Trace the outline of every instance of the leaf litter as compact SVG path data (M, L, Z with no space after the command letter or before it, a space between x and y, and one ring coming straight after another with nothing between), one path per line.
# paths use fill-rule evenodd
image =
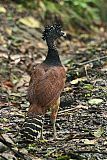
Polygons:
M106 127L107 121L107 78L106 61L101 60L93 62L94 63L90 66L85 67L84 63L102 56L107 56L107 41L105 37L103 38L96 36L89 41L88 38L90 35L87 34L87 38L84 34L74 37L70 40L63 41L62 39L59 41L58 46L61 54L60 55L67 70L67 79L65 88L61 96L61 104L57 120L57 127L58 137L63 140L57 141L53 141L52 138L53 133L51 124L49 118L49 114L47 114L45 118L44 131L44 137L49 141L43 142L38 141L29 146L23 147L20 150L31 159L86 159L90 160L94 158L95 159L106 159L107 155L107 148L106 150L107 142L107 131ZM2 14L3 12L6 19L6 24L4 23L2 24L0 29L1 33L0 41L1 45L0 50L0 63L1 67L0 70L1 74L0 77L1 81L0 90L0 127L1 135L5 134L4 139L8 141L9 136L18 148L17 141L17 133L23 123L29 104L26 97L27 90L30 76L31 70L36 64L41 62L45 58L47 49L45 43L41 39L41 32L25 24L21 24L17 23L17 19L22 19L14 8L10 11L6 9L6 12L11 12L7 19L5 13L1 8ZM10 149L5 151L1 154L2 158L9 159L20 159L15 152ZM0 17L2 23L4 17ZM16 16L13 20L13 15L14 13ZM7 28L4 32L3 28ZM91 103L88 102L91 100Z

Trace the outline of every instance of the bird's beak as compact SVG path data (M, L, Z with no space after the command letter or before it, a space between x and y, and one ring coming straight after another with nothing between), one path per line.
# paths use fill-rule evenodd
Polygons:
M61 34L65 39L66 37L66 33L65 32L61 32Z

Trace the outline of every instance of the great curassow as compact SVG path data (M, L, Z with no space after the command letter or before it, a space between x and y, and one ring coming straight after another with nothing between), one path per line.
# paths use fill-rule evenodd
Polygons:
M43 118L48 109L52 110L51 111L51 121L53 125L54 137L55 140L57 138L55 125L57 114L59 108L60 102L60 95L62 91L64 88L66 77L66 73L64 68L59 57L59 55L54 42L60 37L66 35L61 30L61 26L57 24L54 24L56 25L46 27L43 33L43 40L47 40L46 41L48 48L48 53L45 60L40 64L38 64L32 72L31 79L29 84L28 93L28 99L30 103L30 106L28 110L27 116L23 125L20 132L21 134L22 139L29 142L34 141L37 137L39 133L41 133L40 137L42 140L43 136Z

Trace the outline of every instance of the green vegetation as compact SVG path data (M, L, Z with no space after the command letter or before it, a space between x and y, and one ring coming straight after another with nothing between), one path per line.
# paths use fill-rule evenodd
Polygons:
M14 1L20 4L24 7L28 9L36 9L39 11L38 13L40 17L42 17L43 20L50 16L50 20L52 17L53 19L57 17L58 21L60 19L61 23L63 21L65 25L69 27L69 25L76 26L78 26L84 29L91 28L92 25L95 24L101 24L102 21L107 22L107 12L106 14L107 6L104 0L74 0L76 1L70 0L57 0L53 1L51 0L47 0L41 1L43 0L38 1L34 0L24 1L26 0L21 0L17 1L18 0Z

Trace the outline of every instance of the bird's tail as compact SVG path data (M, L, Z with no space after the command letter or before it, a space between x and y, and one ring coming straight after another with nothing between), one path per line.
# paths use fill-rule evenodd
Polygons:
M43 116L41 115L36 115L35 117L27 116L23 125L20 131L21 139L24 141L29 142L33 142L39 135L43 125Z

